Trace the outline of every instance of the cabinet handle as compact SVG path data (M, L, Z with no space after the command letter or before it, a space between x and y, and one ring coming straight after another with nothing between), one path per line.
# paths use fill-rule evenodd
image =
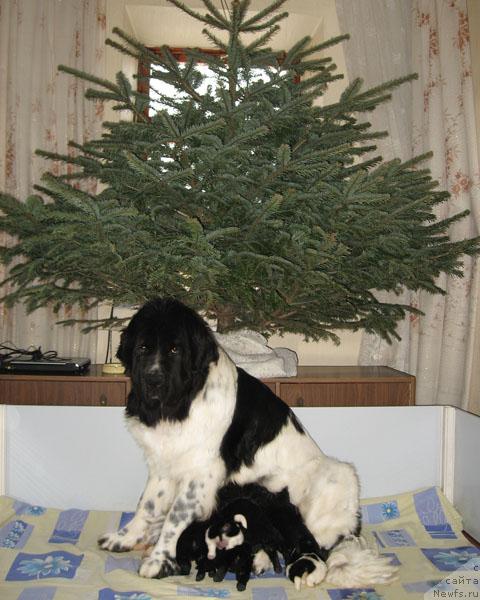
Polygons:
M99 400L100 405L103 406L107 406L107 396L105 394L101 394Z
M305 402L303 397L300 396L296 398L296 406L303 407Z

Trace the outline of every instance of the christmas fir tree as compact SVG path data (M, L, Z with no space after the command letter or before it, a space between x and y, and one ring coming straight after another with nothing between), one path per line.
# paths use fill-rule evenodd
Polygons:
M186 50L187 62L179 63L167 46L155 53L118 29L108 44L152 67L147 84L170 84L177 94L138 92L136 81L130 81L120 72L113 83L64 66L60 70L93 83L87 98L112 102L116 110L129 112L132 118L105 123L103 137L74 145L75 157L39 152L42 156L78 167L74 175L45 174L37 192L24 202L7 195L0 195L0 228L16 238L14 246L1 248L2 263L11 266L6 282L12 289L2 297L7 303L24 302L29 310L45 305L90 307L103 303L138 305L155 296L175 296L216 321L221 332L248 327L266 333L298 332L309 339L336 338L335 329L365 329L391 339L397 323L412 307L377 301L374 290L420 289L443 294L435 282L440 272L461 276L463 256L479 252L479 239L451 241L448 235L450 224L466 215L436 221L433 208L449 199L421 164L425 156L406 162L367 158L384 132L373 132L363 115L390 98L391 90L409 78L392 81L365 91L359 78L346 86L338 103L318 104L330 82L342 77L324 51L347 35L313 46L308 36L283 52L273 52L268 45L288 14L280 11L286 0L276 0L252 16L249 0L233 0L224 12L210 0L203 0L205 12L194 11L179 0L168 1L198 21L209 43L217 52ZM82 178L95 178L101 183L95 196L81 190ZM213 75L207 88L199 65L207 65ZM85 327L106 324L96 320Z

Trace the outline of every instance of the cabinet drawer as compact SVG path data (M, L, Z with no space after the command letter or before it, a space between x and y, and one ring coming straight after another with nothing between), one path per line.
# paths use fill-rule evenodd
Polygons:
M291 384L287 383L280 383L280 397L291 406L304 406L308 407L325 406L390 406L409 405L414 403L412 386L408 381L402 382L394 382L314 383Z
M99 406L124 406L127 390L125 381L112 382L90 381L60 381L53 379L49 381L31 381L10 379L0 381L0 399L2 403L8 404L31 405Z

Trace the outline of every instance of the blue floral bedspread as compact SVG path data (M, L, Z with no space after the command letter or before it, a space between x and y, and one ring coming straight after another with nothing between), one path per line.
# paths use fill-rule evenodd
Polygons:
M326 584L314 589L296 590L287 578L271 573L250 580L246 592L237 592L233 575L220 584L208 580L199 583L192 577L173 577L162 580L146 580L137 575L140 553L116 554L100 551L96 544L97 535L117 528L131 519L132 513L89 511L76 509L58 510L32 505L6 497L0 497L0 600L149 600L198 596L250 600L299 600L304 598L319 600L361 600L465 597L480 598L480 551L469 543L462 534L461 518L438 489L429 488L392 497L365 500L361 503L364 531L369 543L399 566L399 581L391 585L360 589L343 589Z

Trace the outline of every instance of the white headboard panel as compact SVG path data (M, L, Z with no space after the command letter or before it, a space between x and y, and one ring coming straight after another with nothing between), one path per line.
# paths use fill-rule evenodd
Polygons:
M442 482L442 408L437 406L328 408L298 408L295 412L325 453L355 464L361 481L361 497L371 497L395 494L420 488L426 486L441 486Z
M103 407L55 407L7 406L5 410L5 430L6 464L5 493L25 501L51 507L120 510L134 510L146 480L146 470L141 452L125 428L122 409ZM375 407L371 408L299 408L294 411L324 452L356 464L361 480L363 497L392 494L432 485L441 485L441 407Z
M455 410L455 440L453 486L453 501L463 518L465 530L475 537L475 539L480 540L480 469L478 463L480 452L480 416L472 414L459 410Z
M141 452L126 429L123 416L123 409L104 407L61 407L7 406L6 444L6 494L28 502L51 507L66 508L71 507L89 509L128 510L134 509L145 484L147 473Z

